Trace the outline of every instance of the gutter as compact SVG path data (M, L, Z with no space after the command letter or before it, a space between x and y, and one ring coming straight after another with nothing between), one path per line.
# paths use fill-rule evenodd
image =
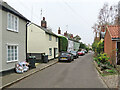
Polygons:
M116 40L120 40L120 38L112 38L112 41Z
M26 27L26 61L27 59L27 27L29 23L30 22L27 22Z

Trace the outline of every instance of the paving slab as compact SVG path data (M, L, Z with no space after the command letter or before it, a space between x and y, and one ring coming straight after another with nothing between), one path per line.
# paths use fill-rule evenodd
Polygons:
M20 74L14 73L10 74L0 77L0 88L3 88L8 86L23 79L33 74L46 68L52 65L53 65L58 62L58 59L54 59L56 60L52 60L47 63L43 63L37 64L36 68L28 70L29 71L22 73L24 74Z

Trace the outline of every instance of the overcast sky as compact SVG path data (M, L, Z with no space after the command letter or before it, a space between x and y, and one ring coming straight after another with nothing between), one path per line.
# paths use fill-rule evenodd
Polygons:
M99 11L102 7L105 2L108 2L109 5L113 5L118 3L119 0L3 0L5 1L14 8L22 14L27 18L33 22L39 25L40 25L40 22L43 16L46 18L47 24L48 27L52 28L52 31L56 33L57 33L59 26L61 29L63 34L66 31L75 35L79 35L82 39L81 41L87 44L92 44L92 43L94 39L94 34L92 28L91 28L93 25L97 20L98 15ZM42 10L42 17L41 14L41 8Z

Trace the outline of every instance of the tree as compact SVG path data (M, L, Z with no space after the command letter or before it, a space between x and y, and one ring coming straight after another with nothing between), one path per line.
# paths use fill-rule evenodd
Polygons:
M98 18L98 24L101 25L114 25L115 23L115 18L117 17L118 13L118 6L116 5L110 6L106 3L102 6L104 7L100 10Z
M74 37L72 38L77 41L81 40L80 36L78 35L77 35Z
M109 6L108 3L105 3L102 8L101 8L99 13L97 22L94 24L92 28L95 30L93 31L98 33L101 32L102 25L103 26L110 25L114 25L118 24L118 5L115 5Z

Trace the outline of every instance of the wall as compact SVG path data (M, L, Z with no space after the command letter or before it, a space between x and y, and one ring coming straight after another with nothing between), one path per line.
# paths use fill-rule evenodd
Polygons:
M28 27L28 37L27 44L28 42L27 49L27 53L44 53L48 55L49 55L49 48L52 48L52 56L48 56L48 59L53 59L54 57L54 48L57 48L58 50L58 42L56 42L56 37L54 36L52 36L52 41L49 41L49 34L46 34L44 30L43 30L37 26L33 24L30 24Z
M18 61L25 61L26 57L26 21L23 20L19 18L19 31L18 33L10 31L7 30L7 12L3 11L1 12L3 12L2 15L2 20L3 18L2 23L3 21L2 28L2 34L3 32L2 39L3 39L2 46L2 54L3 52L2 58L3 56L2 61L2 70L7 70L11 69L15 67L15 63L17 62L12 62L8 63L7 60L7 43L12 44L18 44Z
M0 8L0 73L2 70L2 10Z
M112 41L112 57L111 55L112 62L115 66L116 62L116 41Z
M74 50L74 42L72 40L68 40L68 50L67 51L69 52Z
M74 42L74 50L77 51L79 50L80 43L76 42Z
M107 53L110 58L110 63L115 64L116 58L116 41L112 41L111 38L111 37L107 29L106 32L104 40L104 52Z

